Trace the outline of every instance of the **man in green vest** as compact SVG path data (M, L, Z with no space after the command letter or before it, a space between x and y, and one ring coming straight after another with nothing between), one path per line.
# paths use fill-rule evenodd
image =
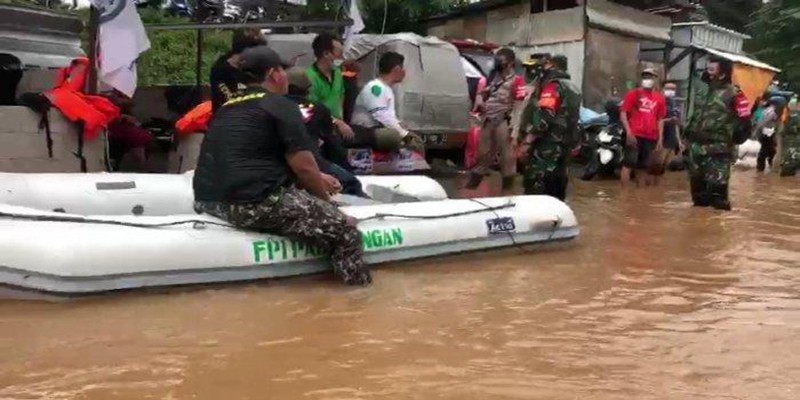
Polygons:
M312 41L312 48L316 59L314 64L305 72L311 83L308 97L310 101L324 104L331 112L334 119L334 125L340 134L347 139L352 139L354 135L352 129L343 119L343 108L345 93L344 79L342 74L341 65L343 61L343 45L341 40L328 33L321 33Z

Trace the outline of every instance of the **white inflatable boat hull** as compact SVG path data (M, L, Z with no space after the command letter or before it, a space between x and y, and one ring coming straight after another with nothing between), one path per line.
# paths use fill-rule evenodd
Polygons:
M310 274L330 269L326 256L318 249L284 238L256 232L236 230L217 218L193 213L190 198L184 193L163 194L154 189L157 182L144 176L130 176L139 190L122 188L123 176L109 175L109 182L121 188L97 190L96 185L73 180L71 188L65 183L76 177L61 173L64 188L50 181L50 194L39 192L43 183L29 174L24 181L39 189L17 196L8 192L0 175L0 183L5 199L17 204L0 204L0 284L59 294L79 294L145 287L240 281ZM454 200L341 207L342 211L358 219L368 263L372 264L526 244L568 240L578 236L578 225L572 210L562 202L546 195L471 200ZM27 207L20 204L33 193L43 196ZM146 211L139 217L130 211L133 204L140 204ZM65 208L64 212L53 212L53 208Z
M193 212L192 171L182 174L64 173L29 174L23 173L0 173L0 204L23 206L44 210L86 215L95 214L118 215L165 216ZM442 200L447 199L447 194L439 183L425 176L359 176L365 192L378 202L387 203Z

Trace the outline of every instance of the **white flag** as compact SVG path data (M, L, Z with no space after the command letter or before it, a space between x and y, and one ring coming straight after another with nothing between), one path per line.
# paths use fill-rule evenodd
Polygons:
M98 76L102 82L116 89L130 97L134 95L137 85L136 61L142 53L150 48L150 42L136 8L134 0L91 0L92 4L98 9L100 16L100 24L98 36L99 70Z
M352 42L353 35L362 31L365 27L357 2L359 0L343 0L343 9L347 10L347 16L353 20L353 24L345 28L344 37L344 51L348 50Z

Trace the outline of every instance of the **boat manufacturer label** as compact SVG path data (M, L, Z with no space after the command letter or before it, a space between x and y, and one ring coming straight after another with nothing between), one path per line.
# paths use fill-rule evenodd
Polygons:
M501 217L497 218L486 220L487 229L489 234L499 234L504 233L515 232L516 228L513 218L509 217Z
M286 239L267 239L269 240L256 241L252 242L253 256L256 263L260 263L266 261L273 262L290 261L299 259L320 258L326 255L324 251L318 247L309 245L302 242ZM381 250L403 246L404 238L403 231L399 228L388 228L386 229L375 229L361 232L362 240L362 244L365 251Z

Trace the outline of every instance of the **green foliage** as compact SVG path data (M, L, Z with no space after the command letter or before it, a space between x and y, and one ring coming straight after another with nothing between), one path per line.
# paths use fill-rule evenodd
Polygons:
M794 91L800 91L800 44L800 5L789 5L787 0L783 5L776 3L767 4L752 16L753 23L749 26L754 38L747 43L747 47L756 58L775 66L783 70L779 77L780 81L787 82Z
M161 84L195 84L196 74L196 44L197 32L193 30L177 30L173 31L151 31L147 33L151 43L151 49L143 54L138 63L138 77L140 86L149 86ZM203 30L203 44L201 78L203 83L208 83L210 69L215 60L230 49L231 31L213 30ZM148 8L139 11L144 24L188 23L187 19L166 16L161 10Z
M740 32L745 33L749 32L748 25L751 20L751 15L759 10L763 4L763 0L704 0L702 3L708 14L709 19L712 23Z
M422 21L427 18L448 11L454 2L446 0L361 0L361 5L365 20L365 31L371 33L382 33L413 32L421 34L425 34L425 25ZM386 23L384 31L384 14Z
M386 33L413 32L421 34L425 34L425 25L423 20L431 16L439 14L461 5L467 4L468 0L359 0L359 6L366 26L363 33ZM332 19L343 15L340 5L341 1L331 0L309 0L306 17L316 19ZM385 30L384 29L384 13L386 17Z
M196 30L175 30L173 31L149 31L148 36L151 42L151 49L143 54L138 63L138 72L139 86L146 86L170 84L194 84L196 75ZM385 33L414 32L424 34L425 26L421 21L430 16L444 12L453 7L463 4L466 0L388 0L388 10L385 29ZM231 31L215 30L204 30L201 77L203 83L208 83L210 68L219 56L227 52L230 48ZM367 33L380 33L383 25L384 7L384 0L361 0L359 4L365 21ZM333 19L342 17L339 0L310 0L304 17L311 19ZM187 19L169 16L158 6L163 0L150 0L151 6L139 10L141 18L145 24L189 23ZM82 19L88 22L88 13L83 10L77 10ZM84 43L88 41L88 35L83 35Z

